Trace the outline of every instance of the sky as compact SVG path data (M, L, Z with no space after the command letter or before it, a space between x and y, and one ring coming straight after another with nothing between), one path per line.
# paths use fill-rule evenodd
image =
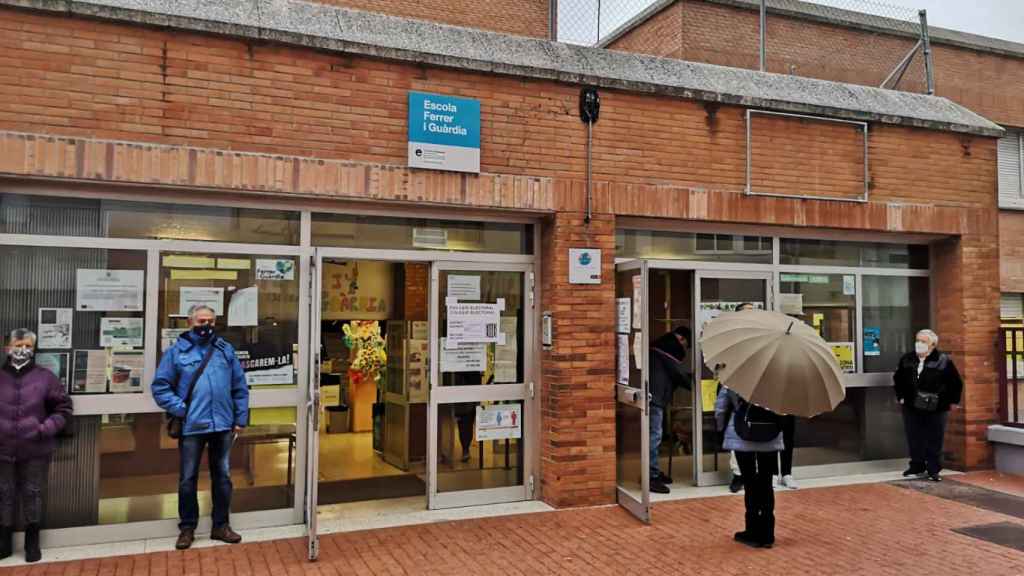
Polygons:
M816 3L887 16L898 16L913 20L918 9L928 10L928 19L931 26L957 30L1024 43L1024 0L809 0ZM597 5L601 6L601 34L609 33L644 8L654 0L559 0L560 40L582 43L593 43L597 25Z

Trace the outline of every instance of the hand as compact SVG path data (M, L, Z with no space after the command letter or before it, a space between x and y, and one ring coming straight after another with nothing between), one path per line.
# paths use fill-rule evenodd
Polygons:
M237 434L238 433L240 433L243 429L243 427L241 426L235 425L233 428L233 432Z

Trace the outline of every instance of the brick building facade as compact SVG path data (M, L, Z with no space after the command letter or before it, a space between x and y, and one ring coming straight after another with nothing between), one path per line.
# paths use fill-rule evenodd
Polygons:
M533 426L538 488L534 496L556 506L607 504L616 498L615 261L618 235L625 226L675 231L722 229L724 234L926 244L930 258L932 318L968 381L963 406L952 414L946 446L957 468L975 469L992 464L985 428L995 418L997 389L991 349L998 324L999 215L995 194L998 127L970 111L938 98L792 78L781 83L755 72L688 68L640 58L650 69L639 71L611 52L392 19L375 19L342 9L305 7L294 12L209 17L113 7L100 2L61 3L0 1L0 185L4 193L179 203L232 203L251 208L368 211L390 217L525 220L537 228L538 310L552 313L553 341L548 349L529 341L536 350L537 411ZM481 109L480 174L414 170L407 166L407 95L411 90L477 99ZM577 113L580 87L597 86L602 98L600 121L594 126L592 199L588 204L586 130ZM569 283L571 248L601 249L601 284L582 286ZM751 177L772 196L747 196L747 113L751 108L806 116L761 116L752 124ZM361 28L318 29L320 11ZM539 36L536 22L505 31ZM426 295L407 291L407 306L421 306ZM868 189L867 201L851 203L821 198L855 198ZM830 124L822 118L867 124L867 143L860 124ZM27 242L11 228L9 242Z

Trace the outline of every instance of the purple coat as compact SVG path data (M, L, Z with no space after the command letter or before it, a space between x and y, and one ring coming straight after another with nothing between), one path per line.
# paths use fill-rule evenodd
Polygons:
M56 447L56 436L72 416L72 403L60 381L53 373L46 369L33 364L19 373L8 363L0 369L0 461L9 462L49 457Z

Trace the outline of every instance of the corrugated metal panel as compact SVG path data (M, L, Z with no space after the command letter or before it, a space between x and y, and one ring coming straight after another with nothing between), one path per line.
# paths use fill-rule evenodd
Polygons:
M1024 318L1024 295L1017 293L1004 293L1001 296L1000 318L1005 319L1015 319Z
M998 141L998 168L1000 205L1009 204L1019 208L1024 200L1021 187L1022 182L1021 149L1021 132L1010 130L1006 136Z
M100 201L68 198L54 198L39 196L0 195L0 232L15 234L35 234L65 236L100 237L104 236Z
M98 523L100 489L100 465L99 450L100 416L73 417L72 425L73 437L61 438L51 463L45 499L45 526L52 529L57 528L94 525Z

